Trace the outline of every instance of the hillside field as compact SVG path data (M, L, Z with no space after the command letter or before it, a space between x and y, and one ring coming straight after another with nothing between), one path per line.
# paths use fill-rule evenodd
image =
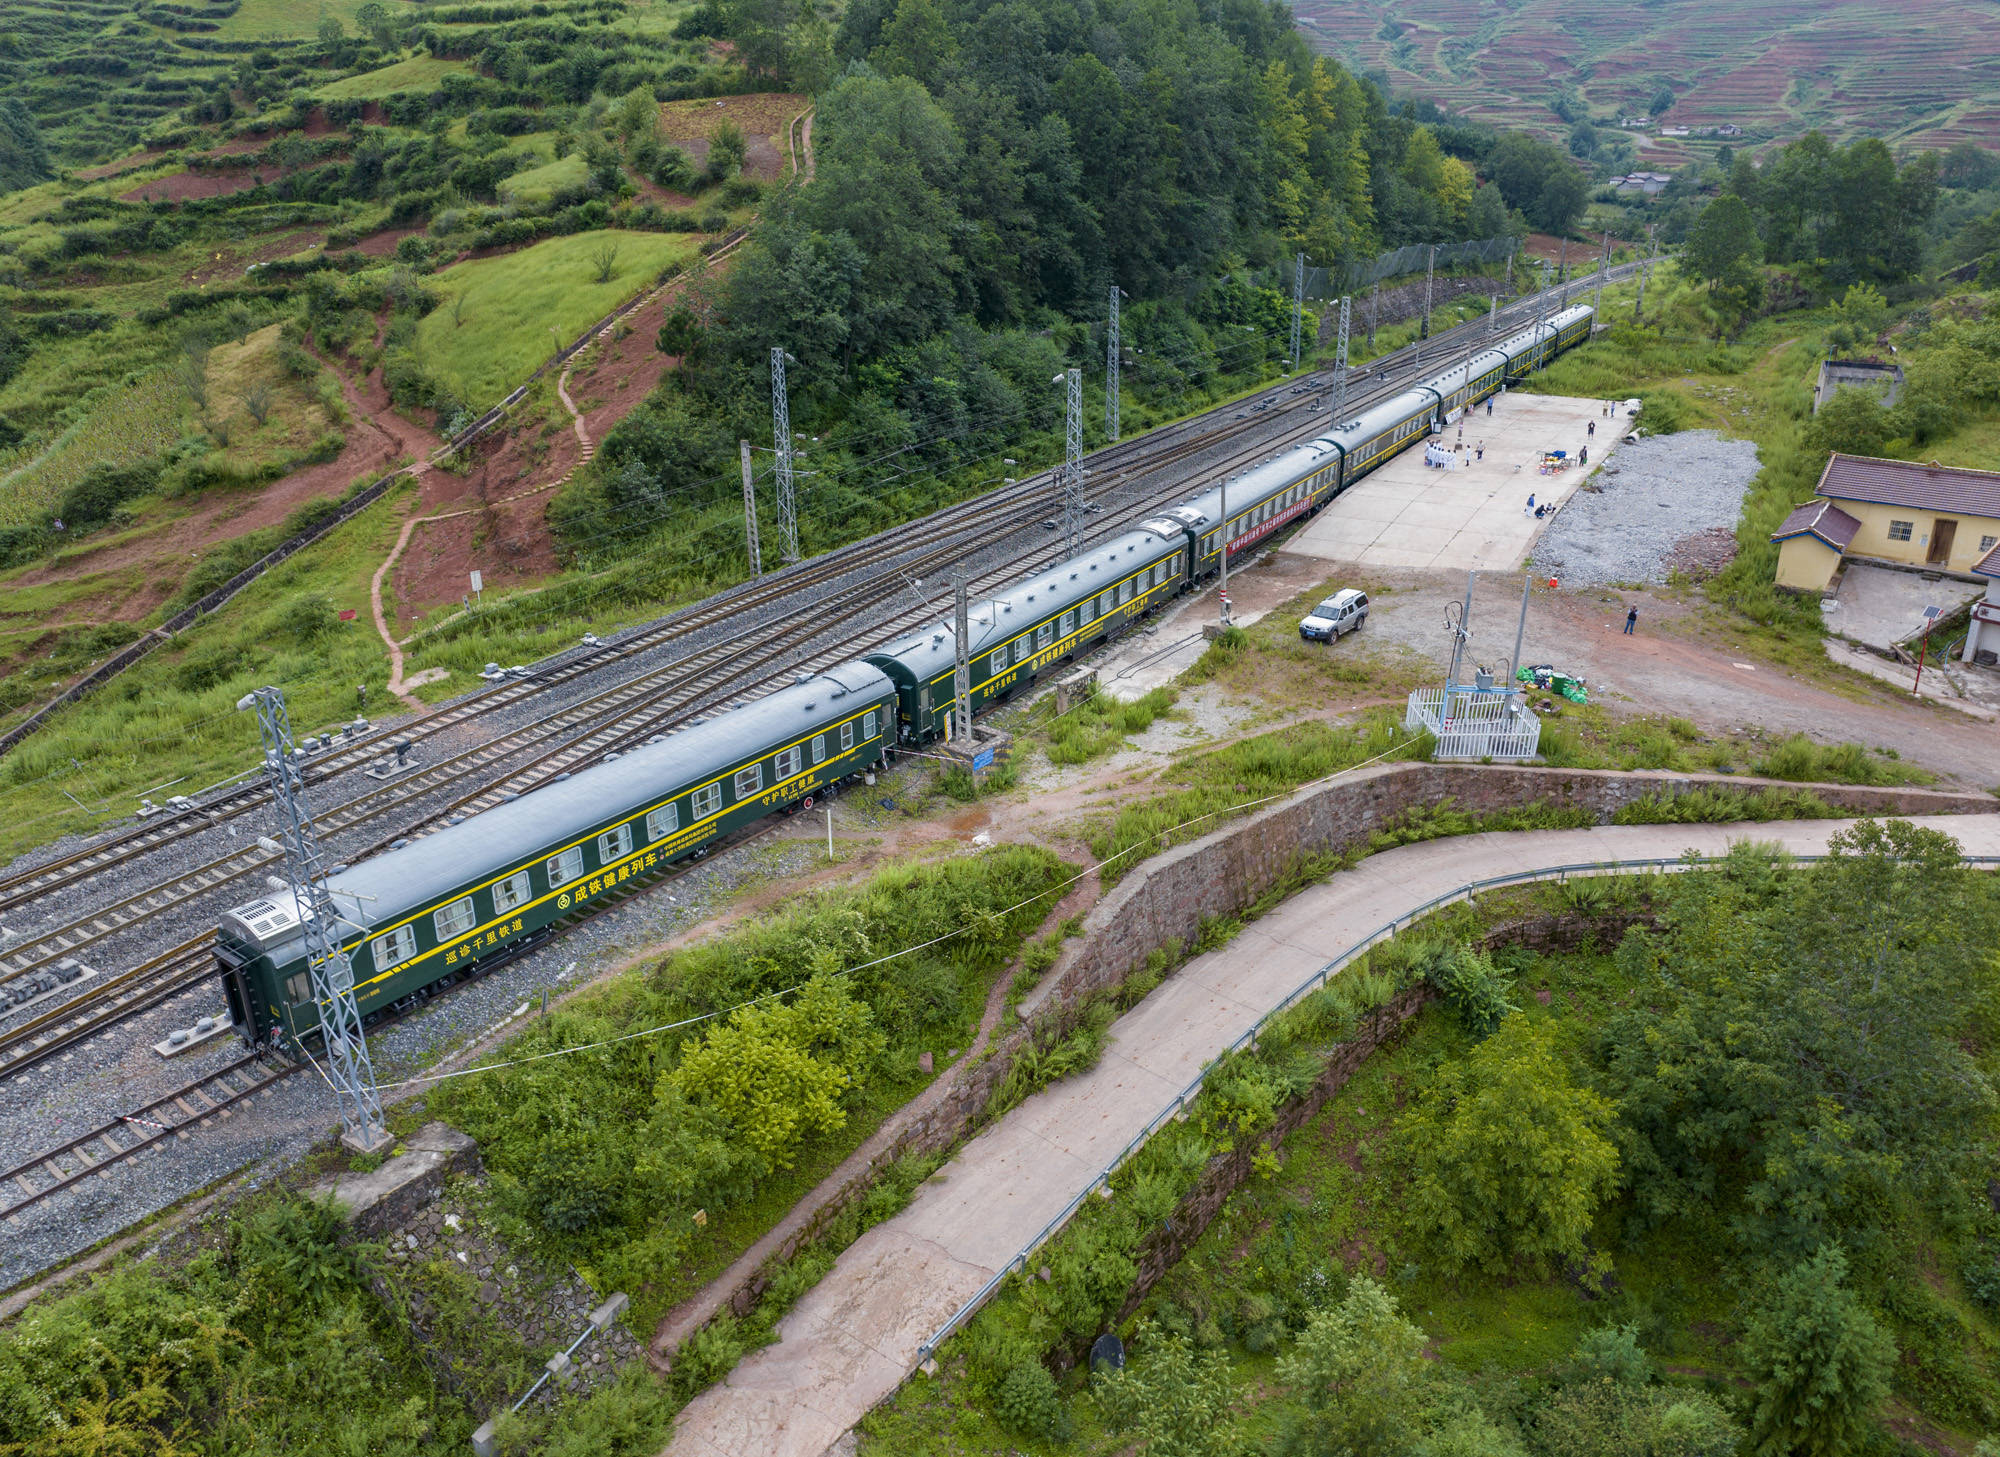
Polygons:
M1816 126L1839 139L1862 133L1931 148L1972 140L1989 145L2000 130L2000 8L1970 0L1908 0L1892 6L1852 0L1678 0L1666 5L1607 6L1586 0L1299 0L1296 17L1313 45L1360 70L1383 72L1396 92L1416 93L1482 121L1559 132L1568 129L1550 102L1572 87L1595 119L1644 112L1663 84L1675 94L1667 125L1738 125L1753 140L1786 139ZM1684 162L1687 150L1657 137L1640 151L1640 162Z

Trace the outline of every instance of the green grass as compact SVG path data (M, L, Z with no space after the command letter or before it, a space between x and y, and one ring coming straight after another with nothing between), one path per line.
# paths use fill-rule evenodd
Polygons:
M42 453L0 476L0 525L15 525L42 515L95 464L125 464L164 453L180 436L189 401L167 370L156 370L128 377L124 383L107 388L93 407L79 418Z
M583 152L578 151L543 165L516 173L501 182L498 190L502 201L544 209L557 194L576 191L586 184L590 172Z
M314 36L321 20L330 17L341 22L350 35L357 33L355 14L367 0L240 0L237 10L220 24L217 34L233 39L268 38L298 39ZM393 21L421 14L423 7L412 0L384 0Z
M458 264L435 275L431 283L447 300L423 319L416 334L419 353L473 408L483 409L500 400L552 354L558 334L565 345L590 324L650 285L664 267L694 258L698 244L687 236L607 230L554 238L515 253ZM618 252L609 281L597 282L599 250L615 243ZM454 320L451 299L465 300L462 316Z
M379 99L400 93L433 90L445 76L468 70L467 62L426 56L417 56L372 71L333 82L318 88L314 94L321 100L357 99Z
M0 759L0 854L8 855L66 832L84 830L137 810L135 793L170 779L184 780L171 793L191 792L257 763L255 725L233 707L245 691L268 682L285 686L295 726L309 733L354 717L357 684L369 685L365 711L373 715L387 709L387 657L368 615L368 580L396 539L400 517L394 508L370 510L251 584L225 612L204 620ZM302 641L288 624L287 608L319 595L336 608L356 608L356 621L334 625L324 637ZM390 499L406 502L415 488L404 485Z
M1049 700L1049 717L1041 729L1051 764L1075 765L1123 748L1128 736L1146 731L1156 719L1170 712L1178 695L1173 688L1158 688L1131 702L1122 702L1100 691L1062 716L1053 714L1053 699Z

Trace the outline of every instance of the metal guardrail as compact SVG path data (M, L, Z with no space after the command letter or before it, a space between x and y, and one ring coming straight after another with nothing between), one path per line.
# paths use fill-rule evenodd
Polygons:
M1010 1275L1025 1269L1031 1255L1064 1227L1092 1194L1107 1188L1112 1177L1158 1130L1180 1115L1201 1090L1215 1064L1247 1046L1254 1046L1259 1035L1273 1022L1358 957L1434 911L1493 889L1522 884L1642 872L1665 873L1727 864L1726 855L1620 860L1574 864L1512 873L1463 884L1384 924L1310 975L1209 1062L1066 1206L1026 1243L919 1348L913 1371L928 1362L942 1343L982 1308ZM2000 869L2000 856L1962 856L1967 866ZM1824 855L1792 855L1790 865L1812 864L1830 858Z

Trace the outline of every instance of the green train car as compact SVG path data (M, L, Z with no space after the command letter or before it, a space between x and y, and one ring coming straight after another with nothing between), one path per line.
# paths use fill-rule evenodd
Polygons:
M877 667L852 661L550 784L329 876L328 888L342 919L343 947L353 968L357 1006L365 1019L475 974L632 881L653 876L765 814L809 802L837 782L877 766L894 740L895 687ZM311 991L298 898L281 890L222 916L214 951L235 1028L251 1044L294 1044L318 1027L321 1011Z
M996 596L979 598L970 605L971 705L974 713L1032 683L1052 666L1090 647L1180 592L1186 580L1186 537L1173 522L1150 522L1046 571ZM955 688L955 629L947 623L920 630L868 656L866 660L890 678L896 687L899 737L904 743L921 743L946 736Z

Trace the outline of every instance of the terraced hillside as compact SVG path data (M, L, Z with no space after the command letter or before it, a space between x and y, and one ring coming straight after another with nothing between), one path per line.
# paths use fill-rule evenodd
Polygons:
M1561 131L1568 126L1551 105L1569 90L1594 119L1646 113L1663 85L1675 96L1664 122L1675 126L1736 125L1753 141L1789 137L1816 126L1838 137L1864 131L1893 141L1940 147L1968 140L1990 145L2000 134L2000 6L1981 0L1678 0L1665 4L1610 6L1589 0L1298 0L1299 25L1318 47L1360 69L1386 72L1391 85L1487 121ZM1648 159L1673 161L1686 147L1676 139L1655 138L1645 147Z

